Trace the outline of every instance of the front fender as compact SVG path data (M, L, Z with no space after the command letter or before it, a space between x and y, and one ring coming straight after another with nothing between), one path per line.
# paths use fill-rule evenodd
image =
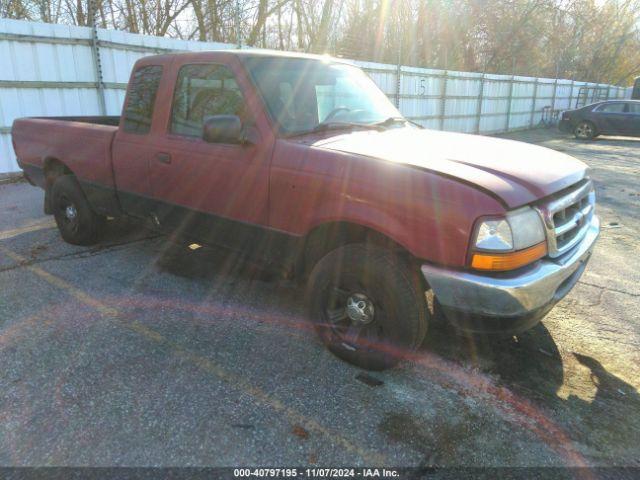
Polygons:
M408 226L387 212L373 205L367 205L359 203L352 203L348 204L336 202L328 202L316 208L304 234L307 235L315 229L324 224L337 223L345 223L362 226L385 236L397 243L415 256L418 252L412 251L411 238Z
M485 192L459 181L416 168L317 148L311 148L307 145L281 141L277 144L270 175L269 222L272 228L303 237L322 224L340 222L361 225L382 234L404 248L415 257L434 263L462 267L466 264L467 247L474 221L482 215L499 215L505 208L494 198Z

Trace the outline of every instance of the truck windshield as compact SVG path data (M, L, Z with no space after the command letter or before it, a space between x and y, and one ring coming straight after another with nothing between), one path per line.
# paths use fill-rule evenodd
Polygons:
M280 132L286 135L300 134L318 130L319 125L349 126L368 125L379 123L391 118L403 117L370 78L358 68L345 64L309 59L270 57L250 57L245 60L245 64L264 100L271 116L276 122Z

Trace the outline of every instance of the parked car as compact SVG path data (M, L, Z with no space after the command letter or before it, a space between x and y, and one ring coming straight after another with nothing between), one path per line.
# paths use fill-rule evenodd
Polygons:
M563 112L559 125L561 131L574 134L576 138L583 140L590 140L600 135L640 136L640 101L630 100L612 100L591 104L579 109Z
M308 313L322 341L338 356L368 369L386 368L422 345L431 317L425 293L432 288L438 306L456 326L470 331L519 332L534 326L572 288L585 269L599 232L599 221L594 214L595 192L585 164L565 154L533 145L494 138L421 129L406 120L360 68L324 57L243 51L172 54L142 58L134 67L121 117L28 118L15 120L12 131L15 152L28 180L45 190L44 212L53 214L63 239L72 244L88 245L99 240L105 218L126 215L152 220L157 227L209 245L222 245L279 262L298 278L305 279Z

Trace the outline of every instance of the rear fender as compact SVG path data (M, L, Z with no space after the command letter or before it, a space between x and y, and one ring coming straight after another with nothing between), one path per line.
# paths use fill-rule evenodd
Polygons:
M51 202L51 189L56 178L61 175L68 175L74 173L64 163L57 159L52 157L48 157L43 159L42 163L45 182L44 187L45 194L44 201L44 213L49 215L53 213L53 208Z

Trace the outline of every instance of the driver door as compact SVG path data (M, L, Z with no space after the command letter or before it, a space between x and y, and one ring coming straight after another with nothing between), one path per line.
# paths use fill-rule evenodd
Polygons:
M268 174L270 149L259 140L255 144L207 143L202 138L203 122L206 117L214 115L238 115L245 126L253 121L247 113L245 97L231 69L224 65L211 63L183 64L178 70L167 129L158 144L150 168L151 186L154 197L157 201L155 215L159 224L168 229L195 236L205 242L239 245L245 237L259 235L258 225L266 225L268 218Z

